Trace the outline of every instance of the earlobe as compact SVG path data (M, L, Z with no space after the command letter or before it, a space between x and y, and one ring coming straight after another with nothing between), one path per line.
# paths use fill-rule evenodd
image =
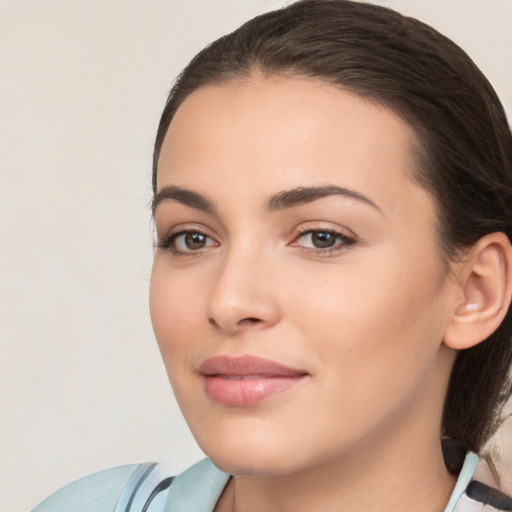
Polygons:
M463 292L462 297L455 306L444 334L444 344L449 347L458 350L469 348L485 340L496 330L504 318L511 303L512 287L512 249L509 239L502 233L492 233L481 238L470 251L468 259L461 265L458 271L458 279Z

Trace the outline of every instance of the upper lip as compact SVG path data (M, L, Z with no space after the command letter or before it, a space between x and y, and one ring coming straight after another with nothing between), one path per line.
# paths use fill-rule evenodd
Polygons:
M278 377L297 377L307 375L307 371L290 367L272 360L248 355L244 355L235 357L226 355L221 355L208 358L199 366L199 373L206 376L258 376L263 378Z

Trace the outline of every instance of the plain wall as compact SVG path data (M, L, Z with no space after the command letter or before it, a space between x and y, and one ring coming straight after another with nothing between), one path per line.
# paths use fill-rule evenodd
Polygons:
M285 3L273 0L0 0L0 177L1 250L0 263L1 420L0 429L0 510L6 512L27 510L57 488L81 476L112 466L148 460L167 460L177 472L202 456L191 437L172 396L151 330L147 296L152 254L152 231L149 212L151 153L156 124L172 81L181 68L206 43L254 15ZM450 0L391 0L380 2L426 20L461 44L488 75L508 109L512 113L512 68L509 61L512 44L512 1Z

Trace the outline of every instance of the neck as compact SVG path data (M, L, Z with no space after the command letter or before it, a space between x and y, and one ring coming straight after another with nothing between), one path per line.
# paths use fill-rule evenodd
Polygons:
M445 467L438 433L429 437L429 441L418 444L419 437L416 428L387 435L381 431L371 440L366 438L363 445L353 448L350 453L334 454L332 458L308 469L285 475L259 476L235 476L231 481L217 508L217 512L304 512L314 510L326 512L345 510L353 512L411 512L443 512L455 484L455 479Z

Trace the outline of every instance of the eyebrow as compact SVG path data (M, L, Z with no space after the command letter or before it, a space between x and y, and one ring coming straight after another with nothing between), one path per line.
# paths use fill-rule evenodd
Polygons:
M364 195L353 190L333 185L310 187L300 187L277 193L270 198L266 205L266 209L271 212L294 207L304 204L310 203L319 199L336 195L360 201L380 211L381 210L374 202Z
M167 186L157 193L154 198L152 204L152 210L153 214L160 203L166 200L173 200L182 204L205 212L212 213L216 210L212 202L202 195L193 191L174 186Z
M360 201L380 211L381 210L374 202L364 195L353 190L333 185L325 185L327 186L305 187L299 187L285 191L279 192L270 197L265 206L265 209L270 212L278 211L310 203L322 198L336 195ZM155 195L152 205L153 214L160 203L166 200L172 200L207 213L214 213L216 209L213 202L197 192L175 186L166 186Z

